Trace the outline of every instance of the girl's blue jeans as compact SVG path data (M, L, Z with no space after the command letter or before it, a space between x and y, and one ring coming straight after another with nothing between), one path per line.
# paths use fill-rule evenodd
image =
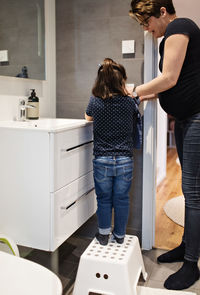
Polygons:
M185 222L183 240L185 243L185 259L192 261L198 261L199 256L200 244L200 113L198 113L185 120L181 121L176 120L175 125L175 135L177 150L179 158L181 164L182 174L182 189L185 199Z
M114 226L113 233L119 238L124 237L128 220L129 210L129 193L131 185L133 172L133 160L131 157L119 156L98 156L93 159L93 170L94 176L95 190L97 197L97 214L99 230L99 234L109 234L111 230L112 212L112 208L114 208Z

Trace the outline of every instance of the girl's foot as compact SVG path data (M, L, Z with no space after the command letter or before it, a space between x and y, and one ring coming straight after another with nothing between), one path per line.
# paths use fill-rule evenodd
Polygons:
M97 232L95 236L96 238L99 242L101 245L107 245L108 244L109 236L110 235L103 235L98 232L98 234Z
M111 241L115 241L120 244L123 244L124 240L124 237L120 238L116 236L115 235L112 231Z

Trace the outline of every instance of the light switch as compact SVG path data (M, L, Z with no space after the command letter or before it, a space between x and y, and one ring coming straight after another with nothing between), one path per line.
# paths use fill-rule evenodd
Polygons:
M135 86L135 84L133 83L126 83L126 86L128 90L132 92Z
M134 54L135 52L135 40L122 40L122 54Z
M8 50L0 50L0 62L8 62Z
M127 86L130 87L134 88L135 84L133 83L126 83Z

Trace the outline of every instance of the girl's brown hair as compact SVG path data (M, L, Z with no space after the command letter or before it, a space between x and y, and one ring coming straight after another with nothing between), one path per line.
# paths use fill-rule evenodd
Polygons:
M122 65L118 64L111 59L109 58L105 58L103 62L99 67L96 80L92 90L92 94L97 97L103 98L103 99L112 97L114 95L119 95L126 96L127 94L125 87L125 82L127 79L125 68Z

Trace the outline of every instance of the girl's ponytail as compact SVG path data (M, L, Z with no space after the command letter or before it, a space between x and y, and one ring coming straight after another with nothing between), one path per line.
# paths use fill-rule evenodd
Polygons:
M125 88L125 82L127 78L126 76L126 72L123 66L119 64L118 64L111 59L109 58L105 58L103 62L100 66L98 70L98 72L95 84L92 90L93 95L96 96L103 98L103 99L111 97L115 95L123 95L123 96L127 95Z

